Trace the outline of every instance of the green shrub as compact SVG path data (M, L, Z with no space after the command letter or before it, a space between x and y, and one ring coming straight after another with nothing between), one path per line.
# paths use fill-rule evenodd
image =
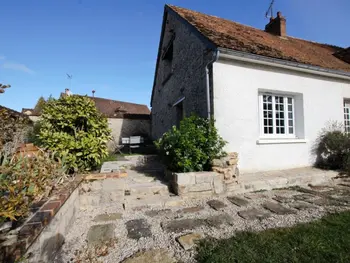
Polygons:
M320 135L318 139L314 150L316 155L317 155L316 166L320 168L326 169L339 170L349 170L350 166L350 158L349 160L350 152L350 138L349 134L345 133L341 127L335 128L333 124L333 128L326 128Z
M99 165L102 159L108 155L107 143L110 139L111 132L109 128L107 119L99 113L93 101L86 97L78 96L63 96L58 99L49 99L43 107L41 116L39 138L41 146L54 152L60 157L64 157L67 167L71 170L89 170Z
M213 121L198 117L193 115L193 116L183 119L178 128L174 126L171 130L164 134L162 138L155 143L161 157L164 163L171 171L176 172L207 171L211 168L210 164L213 159L225 155L223 148L226 143L219 135Z
M65 166L51 155L46 153L42 153L33 158L12 158L12 160L4 159L0 167L0 221L11 220L16 220L27 215L28 210L30 206L34 201L38 201L43 198L48 196L52 189L65 175Z

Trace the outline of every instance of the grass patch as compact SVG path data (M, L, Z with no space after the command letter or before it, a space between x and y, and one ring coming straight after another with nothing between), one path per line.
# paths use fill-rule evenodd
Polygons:
M118 159L118 158L117 154L110 154L101 160L101 164L103 164L105 162L113 161L117 161Z
M251 232L240 232L234 237L224 240L203 240L198 247L197 259L199 263L268 263L294 262L297 263L350 262L350 212L343 212L336 214L328 215L320 220L313 222L304 224L300 224L290 228L285 228L273 229L257 233Z

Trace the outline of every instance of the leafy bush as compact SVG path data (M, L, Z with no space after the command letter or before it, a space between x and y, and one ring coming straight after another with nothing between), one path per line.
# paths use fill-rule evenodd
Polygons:
M177 172L206 171L210 170L210 164L213 159L223 156L226 153L222 150L226 143L219 135L213 121L198 117L193 115L193 116L183 119L178 128L174 126L170 131L164 134L162 138L155 143L161 157L166 166L172 171Z
M44 197L48 196L52 189L65 175L65 168L62 162L56 160L53 156L46 153L42 153L34 158L20 158L13 157L12 160L5 159L0 167L0 221L9 220L16 220L26 215L31 204L35 201L39 201Z
M342 170L350 170L350 138L349 134L345 133L341 125L334 124L329 127L323 130L320 135L317 141L315 146L314 151L317 156L316 165L317 167L325 169Z
M107 143L110 139L111 130L108 127L107 119L99 113L93 101L86 97L71 95L73 96L63 96L58 99L49 99L46 103L42 110L40 125L41 125L39 136L40 142L42 146L58 154L59 157L64 157L67 167L71 170L89 170L99 165L102 159L108 155Z

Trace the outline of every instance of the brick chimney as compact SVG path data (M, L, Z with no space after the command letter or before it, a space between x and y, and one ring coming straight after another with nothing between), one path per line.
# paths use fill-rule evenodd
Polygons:
M286 19L283 17L281 12L277 12L277 17L275 18L271 17L270 20L269 25L268 23L265 27L265 31L272 34L283 37L287 36L286 35Z

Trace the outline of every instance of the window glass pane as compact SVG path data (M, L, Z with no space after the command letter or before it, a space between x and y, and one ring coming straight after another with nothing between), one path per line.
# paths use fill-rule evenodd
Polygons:
M349 122L350 116L350 104L344 102L344 126L345 126L344 128L345 132L349 133L350 131L350 120Z
M294 124L294 119L293 104L294 102L292 97L278 96L262 95L262 103L263 115L262 113L263 118L262 123L263 121L263 133L272 135L275 134L283 135L284 134L293 134L295 129Z

